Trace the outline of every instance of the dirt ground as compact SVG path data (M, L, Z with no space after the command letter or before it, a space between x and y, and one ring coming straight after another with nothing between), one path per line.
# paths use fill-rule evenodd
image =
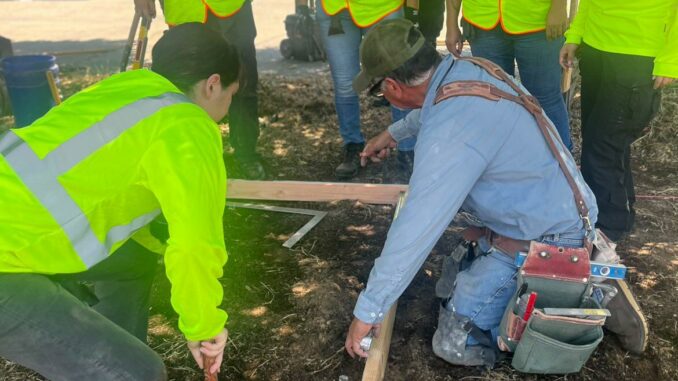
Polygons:
M393 208L350 202L331 203L278 203L282 205L328 211L329 215L290 251L280 245L307 220L306 216L227 208L223 217L229 258L222 281L224 288L223 308L229 312L230 339L221 375L226 380L335 380L346 374L351 381L360 379L364 362L351 359L342 348L356 297L364 287L374 259L379 255L392 219ZM638 217L635 232L620 244L619 250L631 272L629 280L649 321L651 332L648 349L643 356L635 357L624 352L613 335L608 335L581 372L573 375L543 377L519 374L505 362L493 370L452 366L434 356L430 343L437 323L438 303L434 296L434 284L439 274L443 256L449 253L459 239L456 228L449 227L399 302L385 380L678 380L678 202L667 200L639 200L637 204ZM333 170L340 158L341 140L337 132L330 80L326 74L294 80L268 75L262 77L260 91L262 133L259 146L272 179L334 181ZM633 161L639 195L678 195L678 160L675 155L678 141L678 88L665 90L662 110L651 133L636 144ZM201 376L189 355L177 327L177 318L169 303L169 282L160 271L152 295L150 345L164 358L171 380L200 380ZM367 137L372 136L389 124L390 116L387 107L372 107L370 99L363 99L363 126ZM385 163L368 167L353 181L380 183L400 181L395 170L395 159ZM42 378L0 358L0 380L38 380ZM101 77L64 71L64 93L69 94ZM225 160L229 168L233 167L232 150L225 140ZM575 100L573 128L578 129L578 105ZM230 170L229 177L237 177L237 170ZM6 125L11 121L5 117L0 123Z

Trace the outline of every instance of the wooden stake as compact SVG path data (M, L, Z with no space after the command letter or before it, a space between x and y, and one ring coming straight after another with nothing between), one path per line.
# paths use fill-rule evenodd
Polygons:
M363 373L362 381L381 381L384 379L385 369L387 364L393 328L397 306L397 299L386 314L379 331L379 335L373 339L369 350L366 364ZM397 219L400 211L405 202L406 196L405 192L399 194L398 201L394 215L394 220Z
M214 357L207 356L203 354L203 360L204 380L207 381L218 381L217 374L217 372L213 373L210 373L209 369L211 368L215 361Z
M281 181L254 181L236 180L228 180L227 199L298 201L325 202L345 200L355 200L371 204L396 204L400 194L408 189L408 185L392 184L339 183L323 182Z
M54 76L51 70L47 70L46 72L46 76L51 93L56 105L57 105L61 104L61 100Z

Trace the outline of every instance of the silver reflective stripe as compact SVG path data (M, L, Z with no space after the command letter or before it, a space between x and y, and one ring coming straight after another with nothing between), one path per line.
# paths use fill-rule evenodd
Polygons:
M162 212L158 209L157 209L149 213L142 215L126 225L116 226L110 229L107 234L105 245L108 252L115 243L127 238L135 232L145 226Z
M59 176L139 122L164 107L179 103L191 102L184 95L176 93L166 93L161 96L141 99L112 112L103 119L62 144L42 159L17 135L11 130L0 135L0 153L21 179L53 217L67 235L77 254L88 268L106 258L111 247L114 243L126 238L149 222L159 214L158 210L138 217L128 224L114 227L107 233L106 242L102 243L95 235L86 216L58 180Z

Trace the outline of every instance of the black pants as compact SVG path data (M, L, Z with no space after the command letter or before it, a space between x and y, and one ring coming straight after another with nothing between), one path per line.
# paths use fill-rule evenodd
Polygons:
M652 74L654 58L604 52L582 43L578 51L581 76L582 144L581 170L585 180L595 194L599 210L597 226L613 240L618 240L625 233L632 229L635 215L634 210L635 197L633 181L630 165L630 144L643 135L659 106L661 93L653 88Z
M419 14L418 16L419 28L427 41L435 46L437 38L438 38L443 27L445 10L445 0L421 0L419 3Z
M259 135L257 87L258 79L256 52L254 41L257 34L250 1L246 1L236 14L226 19L221 19L209 13L207 23L222 33L224 37L237 47L239 52L242 66L242 75L239 90L233 99L229 111L229 140L235 151L236 160L243 162L257 159L256 152L256 146Z

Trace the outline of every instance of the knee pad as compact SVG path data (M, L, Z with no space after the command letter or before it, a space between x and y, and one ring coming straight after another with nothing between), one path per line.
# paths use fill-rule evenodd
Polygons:
M437 356L450 363L455 365L474 366L482 366L493 367L496 361L496 349L481 345L468 346L467 341L470 331L469 324L473 324L469 318L459 315L441 305L439 316L438 327L433 337L432 346L434 352Z

